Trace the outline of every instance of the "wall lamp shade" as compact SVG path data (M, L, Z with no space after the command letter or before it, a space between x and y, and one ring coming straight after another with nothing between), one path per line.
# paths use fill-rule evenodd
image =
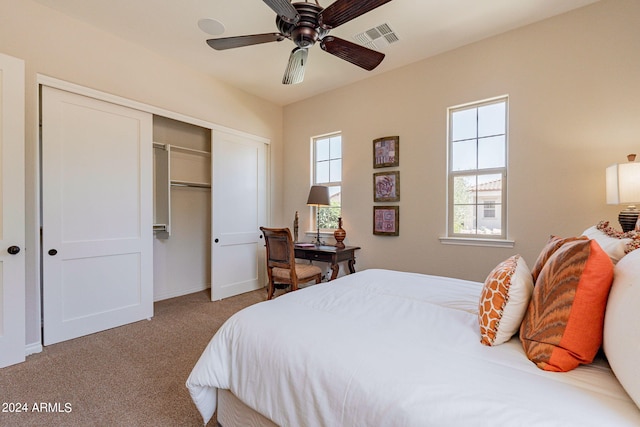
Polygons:
M310 190L307 202L307 205L311 205L316 206L316 211L317 215L316 222L317 227L316 242L315 242L318 246L323 244L320 238L320 213L319 206L329 206L330 204L329 188L327 186L323 186L313 185Z
M624 232L632 231L636 224L638 217L638 211L634 204L640 204L640 163L630 162L626 163L615 164L606 168L606 194L607 204L616 205L628 205L627 209L621 211L618 218Z

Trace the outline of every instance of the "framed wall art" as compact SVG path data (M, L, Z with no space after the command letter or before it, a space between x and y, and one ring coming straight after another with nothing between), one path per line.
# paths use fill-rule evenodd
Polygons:
M373 235L399 236L399 206L373 206Z
M399 136L387 136L389 137L378 138L373 141L373 167L375 168L392 167L399 166Z
M400 171L394 171L392 172L386 172L374 173L373 178L373 182L374 202L396 202L400 200Z

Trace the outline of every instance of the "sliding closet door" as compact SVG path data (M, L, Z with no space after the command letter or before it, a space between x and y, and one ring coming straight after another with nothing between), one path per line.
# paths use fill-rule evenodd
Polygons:
M267 184L266 161L266 144L244 136L218 131L213 132L213 193L212 224L213 234L211 299L217 300L264 287L264 271L261 267L264 263L264 244L259 227L266 224L266 194Z
M43 287L44 344L50 344L151 317L153 313L152 248L152 118L150 114L56 89L42 87L42 157Z
M25 357L25 224L24 143L24 61L0 54L0 368L24 361Z

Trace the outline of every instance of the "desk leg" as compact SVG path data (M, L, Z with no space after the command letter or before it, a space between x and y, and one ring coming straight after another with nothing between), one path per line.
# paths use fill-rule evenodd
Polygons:
M352 258L348 260L348 269L351 275L352 274L356 272L355 267L355 258Z
M337 264L331 264L331 268L332 272L331 276L329 280L331 281L337 278L339 270L339 264L335 263Z

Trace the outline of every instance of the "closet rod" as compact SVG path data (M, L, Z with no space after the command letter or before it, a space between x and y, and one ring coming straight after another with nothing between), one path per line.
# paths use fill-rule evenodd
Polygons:
M171 186L179 187L183 187L204 188L211 188L211 184L205 183L186 182L182 181L172 181Z

